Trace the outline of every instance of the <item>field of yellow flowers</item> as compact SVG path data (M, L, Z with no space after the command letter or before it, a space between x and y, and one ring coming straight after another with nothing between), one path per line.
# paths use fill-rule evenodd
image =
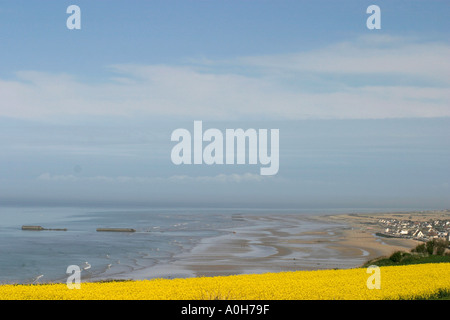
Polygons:
M62 300L69 299L110 300L114 299L129 300L143 299L148 300L200 300L216 299L239 300L270 300L343 299L347 300L364 299L413 299L430 297L440 292L450 292L450 263L437 263L387 267L380 267L380 289L369 289L367 285L368 278L372 275L367 273L365 268L338 270L301 271L259 274L179 279L160 279L136 281L126 281L94 283L81 283L80 289L69 289L66 284L18 285L0 285L0 299L4 300L9 299L19 300L26 299Z

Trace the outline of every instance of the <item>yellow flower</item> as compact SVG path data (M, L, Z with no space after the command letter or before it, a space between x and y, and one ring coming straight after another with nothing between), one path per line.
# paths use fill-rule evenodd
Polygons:
M183 279L159 279L135 281L127 281L95 283L81 283L81 289L69 289L66 284L22 285L0 285L0 299L5 300L9 299L18 300L28 299L59 300L71 299L108 300L116 299L125 300L167 300L174 299L178 300L213 299L271 300L342 299L346 300L365 299L410 299L430 297L442 291L450 292L450 263L439 263L404 266L380 267L380 289L368 289L367 280L370 275L366 273L366 269L303 271L212 277L203 277Z

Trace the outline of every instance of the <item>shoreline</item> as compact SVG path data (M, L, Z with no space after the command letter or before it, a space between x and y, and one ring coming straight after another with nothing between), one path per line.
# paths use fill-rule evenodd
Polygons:
M265 215L243 215L253 224L249 226L232 229L223 229L224 235L204 239L190 250L174 256L171 263L161 264L125 275L123 279L137 280L157 278L183 278L208 276L221 276L304 270L345 269L356 268L375 258L389 255L398 250L408 251L421 242L412 239L382 238L375 235L382 227L374 224L379 218L394 215L405 219L423 217L428 218L432 215L450 217L450 211L433 211L431 212L409 212L317 215L306 215L284 214L271 216Z
M389 217L401 219L428 220L433 218L450 219L450 210L437 211L349 213L309 214L283 213L237 213L231 219L246 220L241 226L220 228L215 230L219 235L205 237L175 253L168 260L158 261L153 265L145 266L138 263L131 265L117 265L121 267L116 271L106 269L97 273L90 274L87 278L82 277L82 282L91 282L121 280L140 280L162 278L166 279L236 275L243 274L258 274L272 272L358 268L374 258L388 256L397 250L408 251L421 242L409 239L391 238L382 238L374 234L382 230L382 226L377 224L378 219ZM49 283L66 282L66 277Z

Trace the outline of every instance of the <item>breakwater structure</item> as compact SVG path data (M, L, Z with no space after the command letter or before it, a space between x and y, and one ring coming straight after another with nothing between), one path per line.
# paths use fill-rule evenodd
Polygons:
M67 228L45 228L39 225L23 225L21 229L23 230L30 231L67 231ZM96 231L99 232L136 232L136 230L131 228L97 228Z
M67 228L43 228L42 226L32 225L23 225L22 228L22 230L31 231L67 231Z
M97 228L96 231L99 232L134 232L137 230L130 228Z

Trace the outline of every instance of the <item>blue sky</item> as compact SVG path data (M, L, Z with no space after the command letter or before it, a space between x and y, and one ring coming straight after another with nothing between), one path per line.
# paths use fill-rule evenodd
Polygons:
M71 32L64 27L67 18L66 9L74 1L1 1L0 38L5 49L0 54L1 60L9 62L2 66L2 74L8 76L20 70L39 70L53 72L70 72L81 76L99 74L109 65L124 63L155 64L167 63L182 64L187 60L202 58L215 60L246 56L292 53L319 48L343 41L350 41L359 36L371 34L364 24L368 16L364 11L374 1L263 1L244 1L240 0L218 1L181 0L175 1L76 1L82 11L82 32ZM449 4L444 1L376 1L382 9L382 29L375 33L420 38L424 41L437 41L448 40L448 16Z
M163 205L281 207L388 207L411 208L449 207L450 157L450 83L449 2L441 1L193 1L0 1L0 202L7 204L58 204ZM203 120L207 128L280 128L280 171L275 177L261 177L258 166L174 166L170 160L170 132L181 127L191 130L194 120ZM81 7L81 30L68 30L66 9L71 3ZM368 30L366 9L371 3L381 7L381 30Z

